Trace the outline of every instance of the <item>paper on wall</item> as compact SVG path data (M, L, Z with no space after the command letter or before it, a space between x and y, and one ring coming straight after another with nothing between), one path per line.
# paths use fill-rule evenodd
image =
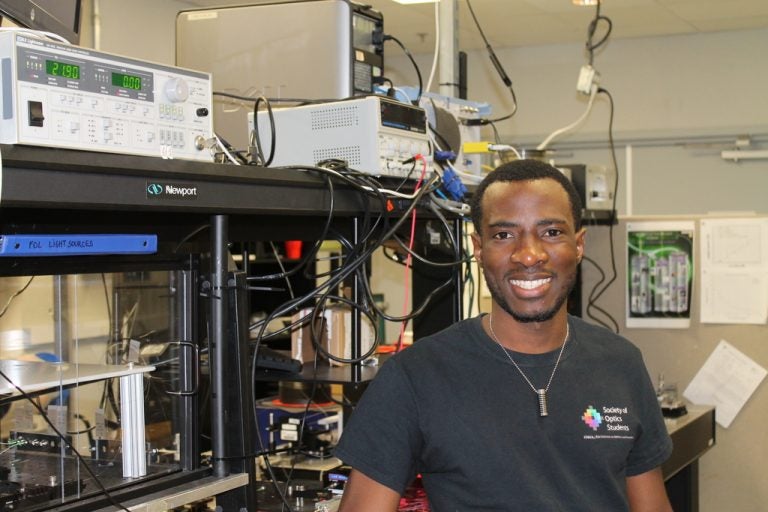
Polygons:
M722 339L683 393L684 397L694 404L715 406L715 415L717 423L726 428L730 426L735 417L767 374L766 370L725 340Z
M768 319L768 218L736 218L734 219L706 219L701 221L701 323L765 324Z

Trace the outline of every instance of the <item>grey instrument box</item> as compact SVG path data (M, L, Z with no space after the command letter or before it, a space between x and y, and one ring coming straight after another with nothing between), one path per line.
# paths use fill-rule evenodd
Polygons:
M176 18L176 64L211 73L214 90L247 97L288 98L316 100L325 99L339 99L372 92L374 79L383 73L383 18L378 11L346 0L311 0L307 1L276 2L239 6L181 11ZM214 99L214 131L238 149L246 148L248 141L247 132L243 131L247 113L253 111L253 102L232 100L216 95Z

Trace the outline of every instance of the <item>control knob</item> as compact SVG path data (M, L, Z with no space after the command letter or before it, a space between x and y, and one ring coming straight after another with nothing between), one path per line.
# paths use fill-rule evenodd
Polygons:
M185 102L189 96L189 86L184 78L176 77L170 79L165 83L164 90L166 97L173 103Z

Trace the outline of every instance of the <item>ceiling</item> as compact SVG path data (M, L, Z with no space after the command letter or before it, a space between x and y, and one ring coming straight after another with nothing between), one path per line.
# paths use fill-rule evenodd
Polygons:
M488 40L494 48L565 43L586 42L588 27L596 12L596 7L575 7L570 0L456 0L459 17L458 28L459 50L469 50L485 47L468 9L469 1ZM768 0L602 0L601 15L610 19L612 24L611 39L722 31L768 27ZM413 53L427 53L433 50L435 42L435 4L402 5L390 0L356 0L374 7L384 15L385 32L397 38ZM274 0L229 3L225 0L180 0L193 7L209 7L238 4L274 3ZM606 23L600 23L594 37L596 42L605 33Z

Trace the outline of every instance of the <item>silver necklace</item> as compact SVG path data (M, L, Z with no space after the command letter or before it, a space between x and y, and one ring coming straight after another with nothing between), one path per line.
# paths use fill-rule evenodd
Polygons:
M539 404L539 413L540 417L548 416L547 399L546 394L548 391L553 379L564 351L565 346L569 336L569 324L566 322L566 333L559 353L553 369L545 388L536 388L514 359L508 350L501 344L494 331L492 323L492 314L489 314L489 328L491 335L496 342L513 365L531 388L537 396Z

